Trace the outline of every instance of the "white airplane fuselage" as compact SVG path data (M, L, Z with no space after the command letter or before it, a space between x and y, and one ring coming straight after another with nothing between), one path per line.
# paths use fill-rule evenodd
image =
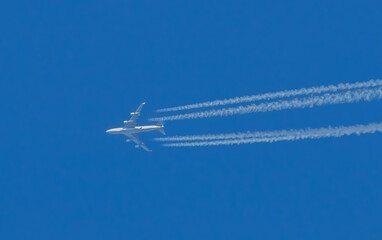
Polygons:
M133 128L123 128L125 127L117 128L113 128L106 131L106 133L111 134L123 134L125 135L151 131L158 130L163 128L163 126L151 125L147 126L136 126Z
M148 152L151 152L151 150L147 148L143 142L139 139L138 134L142 132L157 131L158 131L164 135L165 135L164 126L164 122L162 121L158 122L156 125L140 126L136 126L136 123L142 109L142 108L145 104L145 102L143 102L138 108L136 111L131 113L131 118L127 121L123 121L124 125L123 127L117 128L113 128L106 131L106 133L111 134L121 134L126 136L127 137L126 142L130 142L131 141L135 143L135 147L137 148L141 148Z

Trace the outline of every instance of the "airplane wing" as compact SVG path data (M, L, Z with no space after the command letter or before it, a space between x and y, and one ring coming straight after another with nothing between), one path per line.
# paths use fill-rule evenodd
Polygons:
M126 135L129 139L137 144L135 147L137 148L140 147L147 151L148 152L152 152L152 150L148 149L144 144L139 138L138 135L134 134L126 134Z
M135 127L136 125L137 119L139 118L140 114L140 113L142 109L145 104L145 102L143 102L138 108L136 111L131 113L131 117L129 121L124 121L125 125L124 127L127 128Z

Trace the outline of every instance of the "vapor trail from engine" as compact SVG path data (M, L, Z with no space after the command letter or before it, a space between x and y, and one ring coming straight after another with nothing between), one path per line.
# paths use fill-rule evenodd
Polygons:
M193 147L212 146L229 145L250 144L263 142L265 143L269 143L281 141L293 141L307 139L317 139L333 137L339 137L351 135L355 134L359 135L364 134L371 134L377 132L382 132L382 123L373 123L366 125L342 126L333 128L331 127L325 128L311 129L291 130L287 130L267 132L260 132L248 133L243 137L232 137L236 134L229 134L209 135L218 137L215 139L226 139L224 140L200 141L194 141L175 143L168 143L162 145L168 147ZM223 138L221 137L225 135L228 139ZM263 137L251 137L255 135ZM204 138L207 139L214 139L212 138ZM241 132L239 136L242 136ZM204 139L202 137L198 139Z
M170 142L191 141L203 141L220 140L235 139L256 138L261 138L270 137L281 136L295 132L300 130L281 130L279 131L257 132L251 132L241 133L217 134L192 135L187 136L183 136L165 137L154 138L155 141L164 142Z
M382 86L382 80L379 79L375 80L370 80L365 82L347 83L341 83L337 85L322 86L316 87L298 89L292 90L288 90L270 93L260 94L249 96L238 97L221 100L217 100L187 105L181 106L176 107L164 108L157 110L157 112L167 112L174 111L187 110L206 107L221 106L232 104L237 104L247 102L251 102L261 100L269 100L279 98L292 97L304 95L317 94L340 91L351 90L361 88L366 88Z
M375 88L358 89L335 93L327 93L323 95L306 97L304 98L296 98L288 100L268 102L258 104L254 104L229 108L225 108L216 110L212 110L167 116L149 119L152 121L181 120L190 119L216 117L221 117L234 115L261 112L265 112L299 108L309 108L334 104L353 103L363 101L370 101L377 100L382 98L382 87L373 87Z

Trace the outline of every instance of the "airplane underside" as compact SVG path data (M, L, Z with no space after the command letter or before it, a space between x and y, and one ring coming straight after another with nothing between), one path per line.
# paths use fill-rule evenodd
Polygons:
M147 148L144 144L139 138L137 134L144 132L154 131L156 130L160 132L164 135L165 135L164 127L163 122L159 122L155 125L145 126L136 126L136 123L139 116L142 108L145 103L142 103L138 108L136 112L131 113L131 117L129 121L124 121L124 127L120 128L115 128L107 130L106 133L111 134L122 134L126 136L127 137L126 142L131 142L132 140L135 144L136 142L135 148L139 148L140 147L149 152L151 152L151 150Z

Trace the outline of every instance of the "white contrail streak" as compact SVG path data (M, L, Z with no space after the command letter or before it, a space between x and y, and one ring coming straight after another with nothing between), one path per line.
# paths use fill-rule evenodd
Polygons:
M296 98L288 100L269 102L229 108L225 108L216 110L211 110L191 113L167 116L149 119L153 121L178 120L189 119L227 116L260 112L276 111L285 109L306 108L310 108L320 106L335 104L354 103L354 102L378 100L382 98L382 87L377 87L375 88L370 88L347 91L316 96L312 96L303 98Z
M193 147L212 146L229 145L250 144L262 142L269 143L281 141L293 141L307 139L316 139L332 137L339 137L351 135L356 134L358 135L378 132L382 132L382 123L372 123L367 125L343 126L332 128L333 127L314 129L309 129L282 131L268 132L259 132L260 135L264 134L269 136L265 137L250 137L251 135L257 133L249 133L248 138L235 138L224 140L202 141L195 141L175 143L169 143L163 144L163 146L170 147ZM278 133L274 135L272 133Z
M220 140L235 139L256 138L262 138L269 137L282 136L301 130L281 130L279 131L257 132L236 133L222 134L216 134L194 135L184 136L164 137L154 138L155 141L166 142L170 142L191 141L201 141Z
M249 96L237 97L228 99L211 101L193 104L175 107L165 108L157 110L157 112L166 112L192 109L206 107L221 106L231 104L237 104L247 102L251 102L261 100L267 100L279 98L292 97L304 95L315 94L320 94L330 92L350 90L361 88L366 88L373 87L382 86L382 80L379 79L375 80L370 80L365 82L347 83L341 83L337 85L322 86L316 87L298 89L292 90L288 90L277 92L261 94Z

